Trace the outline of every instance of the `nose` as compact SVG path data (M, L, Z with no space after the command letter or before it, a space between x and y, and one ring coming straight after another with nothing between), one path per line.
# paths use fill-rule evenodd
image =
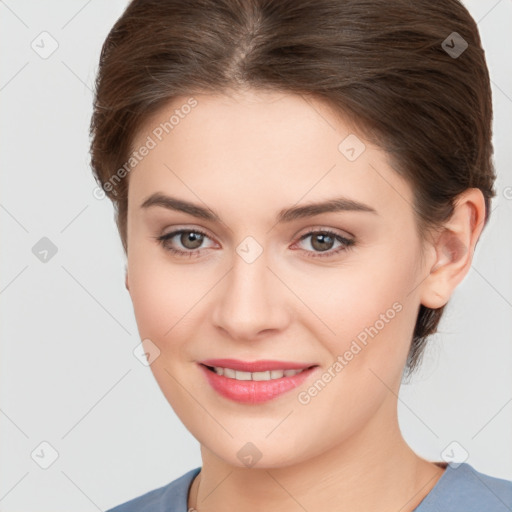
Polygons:
M293 295L282 281L270 267L264 251L255 261L249 262L235 253L232 266L218 287L213 316L214 325L229 334L231 338L238 340L253 340L259 338L265 332L273 331L277 332L286 328L291 319L291 306L290 301Z

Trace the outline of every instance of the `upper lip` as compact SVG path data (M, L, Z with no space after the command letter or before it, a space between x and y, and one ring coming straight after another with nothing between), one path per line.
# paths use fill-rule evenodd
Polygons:
M316 365L313 363L306 363L285 361L269 360L262 360L250 362L233 359L209 359L201 361L201 363L206 366L229 368L240 371L252 372L271 371L269 370L305 369Z

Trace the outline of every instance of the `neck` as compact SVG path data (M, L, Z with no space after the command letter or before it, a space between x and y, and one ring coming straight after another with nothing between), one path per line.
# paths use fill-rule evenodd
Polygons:
M442 468L419 457L410 449L401 435L395 414L394 421L389 422L375 421L339 444L311 458L286 467L250 468L235 466L227 463L201 444L202 468L190 489L189 506L199 512L211 512L221 510L228 512L240 511L253 512L268 509L278 512L292 509L324 512L369 510L410 512L414 510L443 474Z

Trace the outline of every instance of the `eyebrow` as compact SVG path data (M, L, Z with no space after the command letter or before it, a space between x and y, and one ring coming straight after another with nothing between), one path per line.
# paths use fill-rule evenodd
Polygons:
M291 222L298 219L306 218L329 212L349 211L368 212L378 215L377 211L373 208L363 203L343 197L339 197L320 202L307 204L302 206L295 206L281 210L276 217L276 223L284 223ZM158 193L154 193L145 200L140 207L145 209L156 206L165 208L170 210L182 212L198 218L214 222L221 222L220 217L212 210L184 200Z

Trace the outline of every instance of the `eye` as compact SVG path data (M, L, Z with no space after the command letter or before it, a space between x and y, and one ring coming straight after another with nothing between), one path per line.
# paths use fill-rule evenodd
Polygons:
M322 257L331 257L343 251L345 251L352 247L356 242L352 239L348 239L333 231L326 229L327 230L312 231L304 235L300 238L299 242L311 237L309 244L315 251L305 250L309 253L308 256L313 258ZM340 244L336 250L330 250L336 241Z
M156 237L156 238L165 250L178 256L189 257L201 255L202 250L201 246L206 238L211 239L206 233L200 230L181 229ZM312 231L300 237L298 244L308 238L312 237L309 244L314 250L303 249L308 255L308 257L330 257L348 249L356 243L353 239L348 239L329 229ZM178 249L174 246L178 241L185 250ZM333 245L338 241L339 245L335 250L331 250Z
M199 230L191 230L181 229L170 233L159 236L157 239L165 250L177 255L187 257L198 256L202 252L197 250L202 244L205 238L209 238L207 234ZM176 249L173 245L173 239L176 238L179 242L186 250Z

